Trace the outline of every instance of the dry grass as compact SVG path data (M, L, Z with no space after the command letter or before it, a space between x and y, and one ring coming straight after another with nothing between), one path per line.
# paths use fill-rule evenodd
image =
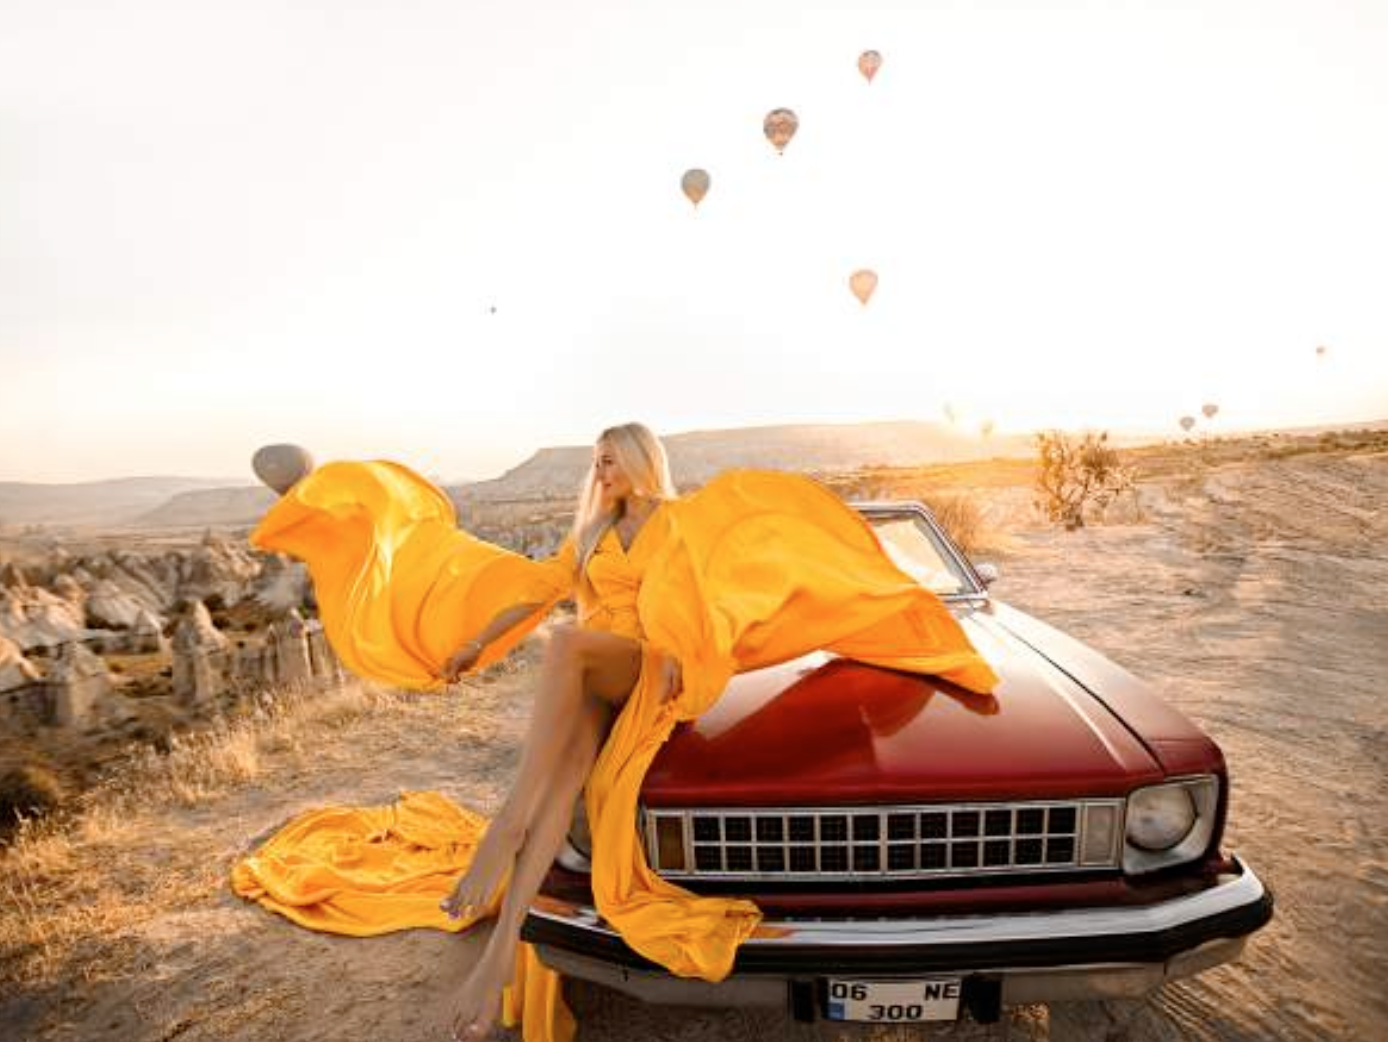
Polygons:
M171 736L166 754L146 745L108 775L103 784L83 798L88 814L94 809L125 810L153 805L190 807L219 797L232 788L259 776L262 754L298 747L300 732L312 724L332 724L358 716L388 697L378 689L355 682L324 690L308 687L267 689L256 696L257 708L246 716L217 722L210 729Z
M260 776L265 756L313 745L315 736L395 699L389 692L355 682L328 689L268 689L260 694L255 713L206 731L174 737L165 755L145 746L121 764L65 814L23 822L0 863L0 981L53 981L75 973L88 979L106 957L117 955L122 941L136 925L162 913L206 899L224 885L217 852L209 845L202 850L186 831L165 844L152 839L177 809L206 806Z
M874 467L839 474L821 475L819 479L844 500L917 500L927 505L952 539L967 553L993 545L993 538L977 490L958 486L951 487L941 483L935 469Z
M966 492L941 492L922 496L923 500L952 539L966 553L970 554L991 543L977 495Z

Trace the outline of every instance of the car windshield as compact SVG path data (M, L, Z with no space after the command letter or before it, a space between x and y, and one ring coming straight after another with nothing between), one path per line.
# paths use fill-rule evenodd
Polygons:
M904 571L939 596L977 592L972 582L928 522L917 514L878 514L868 513L867 517L892 560Z

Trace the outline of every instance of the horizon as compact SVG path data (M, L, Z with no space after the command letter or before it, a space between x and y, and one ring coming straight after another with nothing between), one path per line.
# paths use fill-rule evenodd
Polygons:
M1189 434L1170 434L1166 432L1092 427L1061 429L1065 434L1076 435L1100 431L1126 444L1119 447L1128 449L1172 443L1197 443L1203 440L1236 439L1270 434L1303 435L1339 429L1388 429L1388 416L1379 418L1273 428L1267 427L1213 431L1197 427ZM0 473L0 485L11 484L64 486L123 481L198 481L217 482L219 487L254 487L263 485L251 472L248 455L245 475L153 473L125 473L81 479L50 481L31 481L9 478ZM887 419L845 423L811 423L758 424L746 427L712 428L673 432L655 432L664 440L692 435L806 427L850 427L920 423L949 428L945 421ZM444 475L429 473L425 475L431 482L446 486L492 481L521 466L545 450L581 449L584 443L573 443L535 446L496 473L483 476ZM1034 438L1039 432L1058 428L1039 428L1031 431L994 431L993 438L1020 437ZM942 465L961 461L923 459L917 464L900 464L901 467ZM313 454L315 467L323 463L350 457ZM980 456L981 461L991 458L1017 458L1008 453L991 457ZM983 444L988 439L974 434L970 439ZM400 459L408 466L410 460Z
M538 0L478 11L435 0L402 9L377 0L325 11L303 2L225 6L193 0L164 11L121 0L83 13L23 0L0 11L0 135L10 146L0 170L0 470L5 480L67 484L129 473L242 473L259 444L291 440L331 458L408 458L425 474L496 474L513 465L514 446L580 444L615 418L636 416L658 431L952 418L958 429L1014 434L1055 427L1173 432L1178 418L1217 402L1217 430L1330 426L1388 415L1388 192L1388 8L1372 1L1214 0L1188 11L1145 2L1110 10L1007 3L706 3L695 17L628 4L597 10ZM762 134L763 115L785 105L797 111L800 131L779 156ZM696 209L678 187L684 170L709 171L712 188ZM849 292L849 273L868 266L880 279L866 307ZM872 47L884 61L871 85L857 72L857 53Z

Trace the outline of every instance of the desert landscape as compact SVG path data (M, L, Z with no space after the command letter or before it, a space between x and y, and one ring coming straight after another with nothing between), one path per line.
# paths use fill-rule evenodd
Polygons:
M364 940L310 933L233 896L226 881L231 864L293 815L326 804L385 804L404 790L437 789L484 812L495 809L515 767L542 635L449 698L388 691L344 677L313 640L312 601L292 567L259 559L241 546L246 527L71 534L9 529L3 541L11 600L20 581L33 593L60 572L53 560L93 562L155 552L203 562L149 593L166 611L140 632L149 649L109 651L105 684L85 699L55 700L55 653L9 659L32 697L11 700L0 749L0 771L41 768L54 780L51 812L20 827L0 853L0 1035L7 1039L444 1039L452 989L478 954L482 937L418 930ZM1246 857L1277 896L1276 916L1237 961L1138 1000L1014 1008L997 1024L886 1028L794 1023L783 1010L663 1009L573 981L567 990L583 1039L959 1039L1138 1040L1379 1039L1388 1031L1388 708L1378 688L1388 673L1388 427L1210 439L1124 448L1136 485L1074 531L1041 518L1034 506L1034 458L956 460L932 465L825 466L815 472L846 498L925 497L981 560L1000 565L994 595L1085 640L1146 680L1217 740L1228 759L1233 790L1225 848ZM569 462L554 481L451 490L466 526L528 552L545 552L562 528ZM121 625L119 591L104 590L112 618L102 641L134 641L134 614ZM189 615L204 644L190 643L181 675L174 636ZM60 703L83 710L65 725L54 717Z

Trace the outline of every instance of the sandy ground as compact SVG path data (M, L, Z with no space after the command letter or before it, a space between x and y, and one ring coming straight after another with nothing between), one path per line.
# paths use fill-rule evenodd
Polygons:
M1385 737L1388 703L1378 686L1388 679L1388 456L1311 458L1229 467L1143 490L1145 521L1071 533L1023 527L1007 532L1004 552L978 555L1002 565L997 596L1066 628L1146 678L1219 741L1229 760L1234 790L1227 846L1246 858L1277 893L1277 918L1252 941L1242 960L1138 1001L1030 1007L1009 1011L1000 1024L877 1029L795 1024L780 1010L732 1011L650 1007L602 989L570 983L581 1039L745 1040L771 1038L1146 1040L1207 1039L1365 1039L1388 1038L1388 803ZM225 873L237 856L296 812L323 804L388 802L399 790L437 788L486 811L494 808L514 768L531 673L524 671L470 689L459 699L409 698L262 753L255 779L191 808L136 817L107 840L131 866L115 886L139 895L156 880L182 895L128 915L117 944L72 949L54 981L0 989L0 1037L7 1039L381 1039L442 1039L451 987L479 952L480 939L423 930L363 940L314 934L238 900L225 887Z

